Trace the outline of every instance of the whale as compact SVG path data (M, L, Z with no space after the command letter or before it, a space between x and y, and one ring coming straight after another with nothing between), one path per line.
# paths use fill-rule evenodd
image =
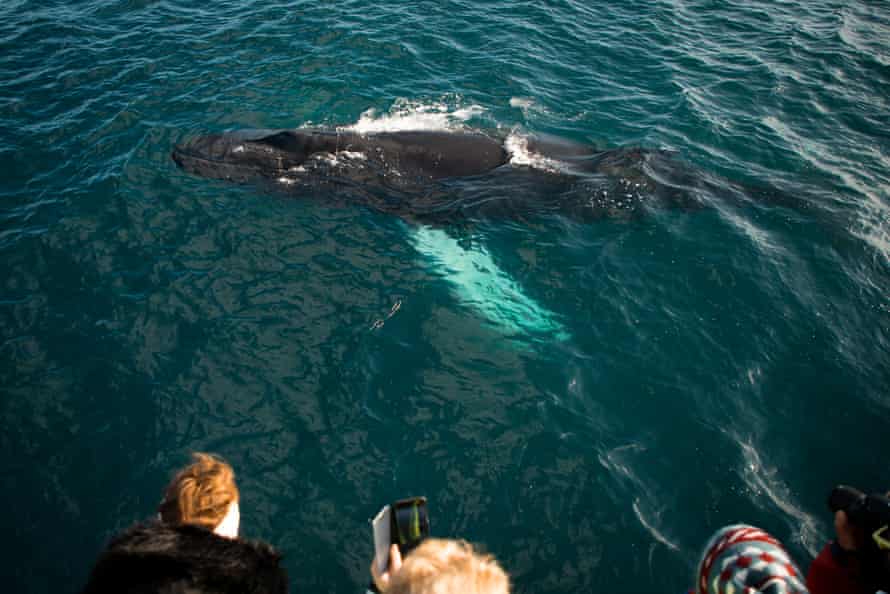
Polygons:
M461 220L498 219L526 220L536 216L554 214L584 222L605 218L631 218L657 207L696 209L702 206L697 190L707 183L706 178L674 157L670 151L629 146L602 150L586 144L549 135L504 136L477 130L415 130L362 133L348 129L242 130L200 135L175 145L170 156L181 169L196 176L244 184L249 183L304 197L314 195L320 186L345 188L341 205L358 205L420 223L449 225Z
M635 218L654 208L666 207L693 210L704 206L700 196L730 186L680 162L670 151L632 147L602 149L558 137L538 134L504 136L477 130L409 130L362 133L346 128L325 129L305 128L276 130L241 130L199 135L174 146L170 157L182 170L199 177L258 185L304 198L322 199L337 206L359 206L399 217L405 224L411 245L451 283L460 301L475 309L483 318L509 335L566 340L571 337L560 316L535 300L508 274L501 269L486 246L456 239L462 224L482 219L520 221L550 214L584 222L606 218Z

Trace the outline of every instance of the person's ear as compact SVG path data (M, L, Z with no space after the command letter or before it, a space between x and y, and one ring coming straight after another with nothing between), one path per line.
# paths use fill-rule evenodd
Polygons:
M220 536L233 539L238 537L240 522L240 510L238 502L234 501L229 506L227 514L214 530L214 533Z

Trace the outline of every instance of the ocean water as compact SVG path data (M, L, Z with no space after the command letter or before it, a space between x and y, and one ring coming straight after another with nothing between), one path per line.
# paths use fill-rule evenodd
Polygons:
M366 582L372 547L368 520L385 501L420 493L429 497L433 533L479 542L502 561L518 592L683 592L711 531L729 523L752 522L779 536L804 570L832 531L824 496L839 481L869 489L890 488L887 436L890 408L890 14L886 1L801 0L728 2L713 0L386 3L134 0L9 0L0 6L0 445L2 582L6 592L78 591L103 544L118 530L153 514L166 481L194 450L216 451L234 463L242 489L242 533L274 543L285 554L294 592L357 592ZM668 151L692 178L707 181L708 192L693 189L696 208L645 208L584 221L554 211L523 218L484 217L428 229L367 208L193 177L176 168L169 155L173 145L208 130L348 126L365 131L477 129L517 140L545 133L604 148L637 146ZM523 187L499 189L490 199L510 200L525 195ZM548 167L515 151L514 168ZM456 202L473 200L473 188L452 188Z

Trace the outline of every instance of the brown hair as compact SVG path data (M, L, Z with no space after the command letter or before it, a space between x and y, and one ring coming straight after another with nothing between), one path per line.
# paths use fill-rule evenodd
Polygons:
M236 485L234 472L231 466L220 458L209 454L197 452L193 454L194 462L178 472L166 489L159 510L162 521L175 525L184 524L191 524L214 530L225 517L232 502L237 502L240 496Z
M386 594L445 594L459 592L463 594L509 594L509 579L504 571L492 556L476 552L470 544L464 541L440 539L427 539L406 557L401 568L393 577Z

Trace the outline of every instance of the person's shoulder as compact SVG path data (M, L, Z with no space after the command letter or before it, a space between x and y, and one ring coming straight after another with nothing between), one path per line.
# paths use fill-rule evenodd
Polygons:
M810 594L861 594L862 590L858 582L855 568L851 566L849 555L833 541L823 548L811 564L806 579L806 584Z
M146 584L172 586L184 580L193 585L193 592L237 591L242 592L276 593L287 592L287 575L280 563L282 556L270 545L261 541L225 538L198 526L172 525L156 521L135 524L113 538L95 565L85 592L129 592Z

